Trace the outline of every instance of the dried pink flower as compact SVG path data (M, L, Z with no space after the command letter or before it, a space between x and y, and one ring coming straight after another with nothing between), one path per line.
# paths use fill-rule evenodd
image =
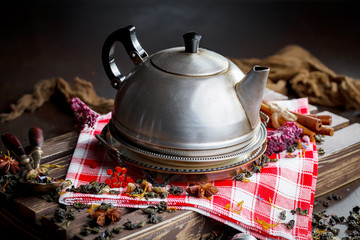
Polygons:
M302 130L298 125L293 122L287 122L281 127L272 132L268 132L267 143L267 149L265 153L267 155L272 155L273 153L277 153L287 149L287 147L293 145L300 136L302 134Z
M98 114L92 110L83 102L78 98L76 97L71 99L71 108L74 112L77 122L80 123L82 128L84 128L86 124L89 127L93 128L97 118L98 118L99 114Z

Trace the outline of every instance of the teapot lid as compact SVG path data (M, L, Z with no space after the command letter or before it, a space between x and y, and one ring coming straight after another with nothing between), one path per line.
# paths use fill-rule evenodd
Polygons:
M164 71L174 74L188 76L205 76L214 75L224 71L228 69L229 64L227 59L221 55L214 52L199 47L199 42L202 36L194 32L190 32L183 35L185 47L179 47L163 50L158 52L151 57L151 62L158 68Z

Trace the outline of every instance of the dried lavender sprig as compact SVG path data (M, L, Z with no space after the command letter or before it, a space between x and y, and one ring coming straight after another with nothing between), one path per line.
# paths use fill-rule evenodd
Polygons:
M83 128L87 125L89 127L94 128L94 126L99 115L88 107L88 106L77 97L71 99L71 108L75 114L76 120L81 126L81 128Z

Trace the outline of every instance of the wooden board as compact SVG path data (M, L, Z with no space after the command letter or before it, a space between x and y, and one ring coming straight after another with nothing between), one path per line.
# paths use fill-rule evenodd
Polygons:
M55 211L59 204L46 202L37 195L25 195L17 196L0 192L0 196L6 202L0 206L0 216L12 225L32 233L32 238L41 239L70 239L74 238L84 240L89 239L93 239L100 234L83 237L79 233L83 225L89 222L89 214L86 209L76 213L76 217L66 229L58 232L58 228L64 223L55 223L51 219ZM360 124L354 124L347 127L348 122L339 116L332 114L333 118L333 127L338 129L333 137L325 137L325 142L317 146L324 148L327 153L319 158L318 178L317 182L316 197L320 196L360 177L358 174L342 174L356 172L360 167L360 130ZM124 230L121 234L115 235L115 239L194 239L198 239L202 236L207 235L214 229L223 230L228 227L214 220L192 211L186 211L185 210L172 213L164 213L164 220L156 225L148 223L142 228L134 230ZM42 163L51 164L57 164L65 167L63 168L56 168L51 170L52 176L58 178L64 178L73 152L75 148L78 136L78 132L73 132L48 140L44 144L44 157ZM143 211L128 208L124 210L124 213L120 222L112 224L109 228L123 225L124 221L140 222L148 217L141 212ZM229 228L232 230L227 229L226 233L229 237L235 234L236 230Z
M336 131L332 137L326 136L323 143L317 145L318 149L322 147L325 151L324 155L319 156L318 173L318 178L316 188L315 196L318 197L360 178L360 174L358 174L358 169L360 169L360 124L356 123Z
M86 209L75 213L76 217L66 229L59 231L59 227L66 221L59 223L53 222L52 218L56 209L60 206L58 203L48 202L40 198L40 195L28 194L23 194L20 196L1 193L3 196L7 196L6 200L11 206L12 214L3 214L8 217L11 216L13 225L29 232L36 233L31 235L32 238L39 239L92 239L101 234L92 234L86 237L79 234L83 225L89 223L89 214ZM117 234L114 239L188 239L200 238L203 235L209 235L213 229L219 229L223 232L227 227L221 223L192 211L180 210L173 213L164 213L158 216L163 216L163 221L157 224L152 224L148 223L142 228L134 230L124 230L121 234ZM65 178L66 173L78 138L78 133L72 132L46 141L43 147L44 157L41 163L62 165L65 168L56 168L50 170L52 176L56 178ZM135 223L147 219L147 215L143 214L141 210L127 208L123 210L123 215L120 221L107 227L112 228L118 226L122 226L126 221L130 220ZM237 233L236 229L225 233L231 236ZM0 206L0 212L2 211Z

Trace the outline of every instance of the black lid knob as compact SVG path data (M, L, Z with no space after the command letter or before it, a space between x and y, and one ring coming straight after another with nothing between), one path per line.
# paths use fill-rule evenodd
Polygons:
M199 44L200 40L202 36L201 35L194 32L190 32L183 35L185 46L185 52L190 53L196 53L198 52Z

